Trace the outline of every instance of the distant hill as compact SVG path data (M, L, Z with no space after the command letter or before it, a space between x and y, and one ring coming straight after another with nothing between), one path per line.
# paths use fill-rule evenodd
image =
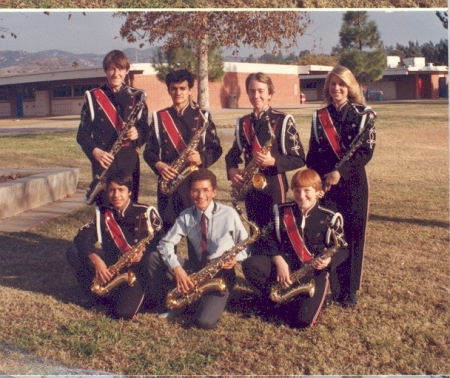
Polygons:
M3 76L18 74L35 73L53 71L60 69L66 70L72 68L97 68L102 67L102 63L104 56L103 54L76 54L60 50L47 50L35 53L31 53L24 51L17 51L8 50L4 51L0 51L0 74ZM143 50L131 49L133 48L123 50L127 55L132 63L150 63L155 47L153 47Z

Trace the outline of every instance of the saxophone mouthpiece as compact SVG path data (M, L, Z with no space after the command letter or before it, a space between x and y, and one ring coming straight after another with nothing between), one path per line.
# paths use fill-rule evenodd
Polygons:
M243 212L239 205L238 205L236 201L232 201L232 204L233 206L240 216L242 216Z

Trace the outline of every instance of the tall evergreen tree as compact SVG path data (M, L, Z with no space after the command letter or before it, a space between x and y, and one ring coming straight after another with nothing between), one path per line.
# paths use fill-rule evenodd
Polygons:
M334 51L338 53L339 64L344 65L352 71L359 83L371 82L380 80L386 67L386 55L384 51L378 30L375 22L368 20L368 16L366 11L348 11L343 16L343 23L339 32L340 44Z

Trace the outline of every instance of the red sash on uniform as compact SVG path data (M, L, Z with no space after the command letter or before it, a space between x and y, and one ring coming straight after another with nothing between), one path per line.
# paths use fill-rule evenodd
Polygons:
M302 238L296 225L294 216L291 208L287 207L283 209L283 221L286 227L289 238L294 249L301 262L304 264L310 262L313 258L312 254L308 250L304 243Z
M92 91L92 92L96 98L98 103L106 115L113 127L117 130L118 134L122 131L125 125L118 113L117 110L106 95L101 89L97 88ZM125 147L129 145L129 141L122 143Z
M323 108L318 110L317 114L321 124L322 124L325 134L333 150L339 159L342 157L343 153L340 146L340 137L334 125L330 115L327 109Z
M255 137L255 133L252 127L251 126L250 121L251 117L247 117L243 119L243 128L244 134L249 144L252 144L252 151L255 152L260 152L262 148L261 144L259 142L258 138ZM273 132L275 132L278 123L279 117L278 117L273 127Z
M186 148L186 144L176 126L171 116L167 110L165 110L160 112L161 121L166 130L171 141L174 147L179 154Z
M124 254L132 249L132 248L128 243L120 227L115 220L111 210L107 209L105 211L105 222L112 238L113 238L114 242L121 252Z

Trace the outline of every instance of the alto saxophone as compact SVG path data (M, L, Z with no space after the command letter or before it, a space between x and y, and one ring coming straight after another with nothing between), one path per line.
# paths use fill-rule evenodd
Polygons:
M145 100L147 96L145 91L140 89L133 91L129 86L126 91L133 97L140 96L139 100L134 106L123 129L119 134L117 139L109 152L113 157L117 154L122 147L126 134L131 127L135 125L138 116L145 104ZM86 192L85 196L85 200L86 204L90 205L94 204L98 194L104 189L104 179L108 170L109 169L105 169L100 173L95 175L93 180L89 186Z
M251 228L250 237L246 239L241 243L226 251L219 257L211 262L199 271L190 275L189 277L195 286L185 293L181 293L175 288L169 292L166 298L166 305L168 309L178 309L190 304L199 299L205 293L211 291L219 291L220 295L224 295L226 289L226 285L223 278L215 278L216 274L220 271L225 264L232 260L235 256L249 245L253 243L258 239L260 234L259 229L256 224L246 219L243 215L241 208L235 202L233 205L243 221L247 223Z
M162 194L168 195L172 194L178 187L187 177L191 173L198 169L197 165L191 164L187 161L188 155L197 148L203 134L207 130L209 123L205 116L199 108L199 112L203 119L203 126L199 129L197 131L192 139L180 155L170 166L178 172L176 179L167 180L160 178L159 183L159 187Z
M239 188L232 186L231 194L232 198L239 201L244 200L249 190L253 187L258 190L263 190L267 185L267 181L264 175L261 173L259 165L255 163L253 158L246 167L239 172L244 180L244 184ZM275 136L271 126L269 117L267 116L268 127L270 134L270 138L264 145L261 150L261 154L265 155L269 152L275 140Z
M270 291L270 299L278 304L281 304L291 299L300 294L304 293L309 294L310 297L313 297L315 293L315 282L313 278L307 284L300 284L300 279L312 273L315 269L313 263L317 258L309 263L307 263L301 268L290 275L290 279L293 283L290 287L284 288L281 284L277 283L273 284ZM343 239L337 237L335 230L331 229L331 236L334 241L334 245L332 249L328 250L319 256L318 258L325 259L334 255L342 245L348 245Z
M111 273L112 277L110 281L103 284L99 278L95 277L91 286L91 291L97 295L103 297L110 293L113 289L122 283L127 282L129 286L133 286L136 280L135 274L130 270L124 273L120 274L121 270L132 265L132 261L135 256L143 250L141 249L150 242L154 238L155 232L160 230L162 223L155 221L154 217L158 217L156 212L151 212L153 218L152 223L155 227L150 226L146 212L140 216L145 220L147 227L147 236L134 245L132 249L126 253L122 255L116 263L108 267L108 271Z
M335 165L334 170L338 170L344 163L348 161L351 157L362 144L366 132L374 127L377 117L377 113L370 108L361 112L359 111L354 103L350 103L350 105L353 109L357 115L364 116L362 115L370 114L371 116L367 122L364 126L358 133L353 140L345 154L342 157L339 162Z

